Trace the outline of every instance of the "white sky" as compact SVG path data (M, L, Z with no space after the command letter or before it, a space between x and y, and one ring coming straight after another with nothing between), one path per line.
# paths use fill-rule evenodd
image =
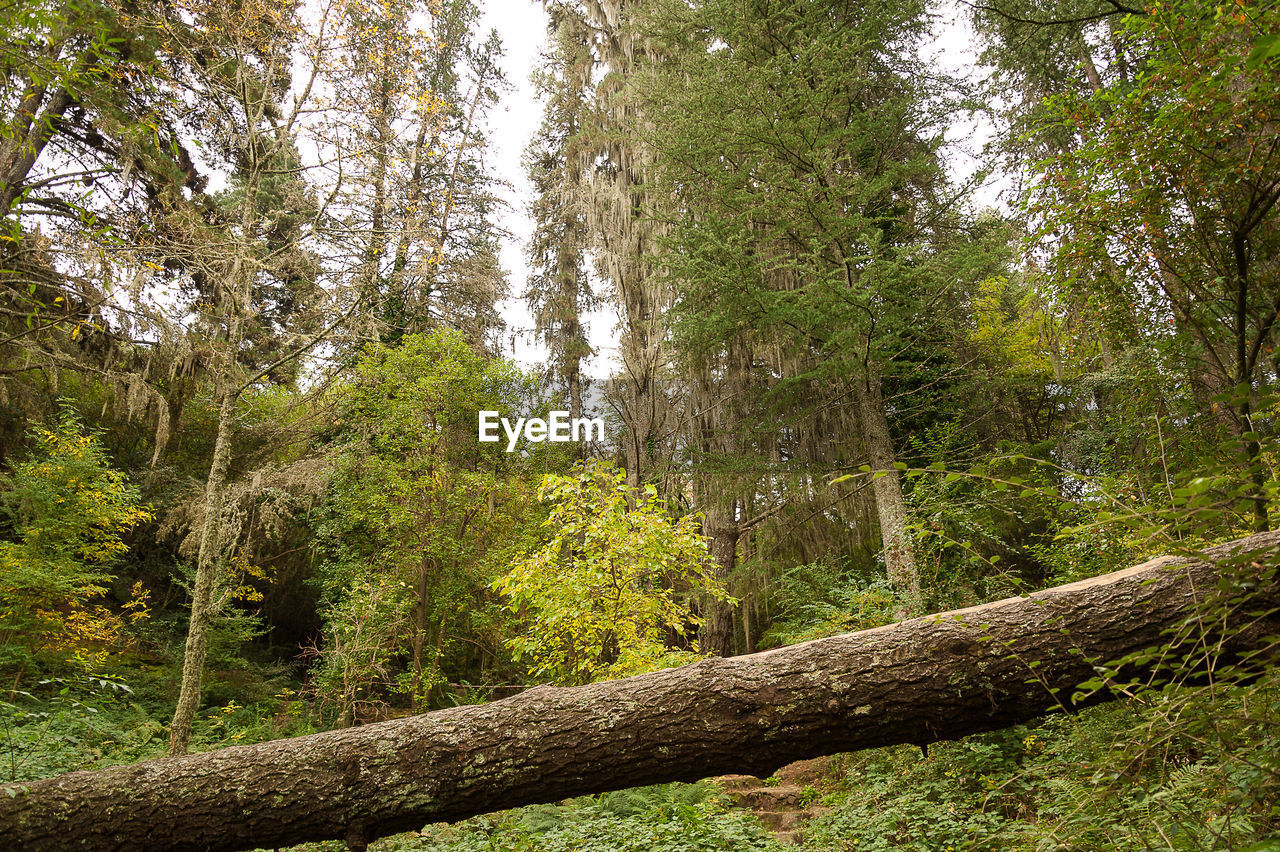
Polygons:
M486 0L480 22L482 34L496 28L504 47L503 69L512 88L489 120L497 174L511 186L506 192L507 209L499 216L499 222L511 235L502 241L501 262L510 273L510 296L499 308L508 323L505 352L521 364L540 370L545 368L546 349L535 344L532 335L533 320L522 297L529 272L524 249L532 235L532 222L526 213L532 192L521 163L523 151L541 121L542 104L536 99L530 76L546 43L546 17L540 0ZM976 54L966 14L957 0L940 0L935 45L926 51L943 72L965 74L975 71ZM584 373L597 379L611 374L617 354L616 315L607 308L588 317L589 338L598 355L584 363ZM978 152L991 133L989 126L958 120L951 138L972 154ZM952 167L960 176L972 171L976 162L961 155ZM998 185L979 194L985 203L996 205Z
M510 297L499 307L508 324L505 352L522 364L540 369L545 366L545 349L535 345L532 336L533 320L522 297L529 273L524 249L532 235L533 223L526 213L532 192L521 163L524 148L540 124L542 105L536 100L530 74L537 65L546 37L546 17L540 0L487 0L480 22L482 33L494 28L500 35L505 53L502 63L508 82L513 87L490 119L491 142L497 174L511 186L505 193L508 206L499 217L499 223L512 235L502 240L501 263L510 273Z

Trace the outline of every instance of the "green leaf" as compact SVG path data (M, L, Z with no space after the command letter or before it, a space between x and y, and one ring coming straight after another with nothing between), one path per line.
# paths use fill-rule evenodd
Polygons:
M1280 34L1273 34L1262 37L1258 40L1246 61L1246 67L1252 70L1258 69L1267 61L1280 55Z

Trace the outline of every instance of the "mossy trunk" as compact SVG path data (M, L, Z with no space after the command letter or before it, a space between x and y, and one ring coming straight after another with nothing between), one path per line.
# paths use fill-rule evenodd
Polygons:
M910 611L916 613L921 591L919 574L907 524L907 515L900 474L895 466L897 459L882 396L880 381L876 376L854 382L862 433L875 479L872 484L883 547L882 551L889 581L907 601Z
M231 457L231 439L237 394L224 389L220 394L219 414L214 452L206 485L204 509L188 633L185 648L179 697L170 727L170 755L186 754L189 744L192 726L200 701L204 667L207 654L208 630L214 615L214 593L221 554L220 525L224 487Z
M377 837L492 811L633 786L743 772L763 776L798 759L900 743L923 744L1013 725L1073 703L1076 686L1095 676L1095 664L1149 648L1164 649L1119 673L1123 682L1184 659L1202 662L1209 647L1218 662L1273 644L1280 627L1276 580L1280 533L1268 533L1209 551L1206 563L1164 557L1127 570L1017 598L741 657L708 659L690 666L576 688L541 687L492 704L463 706L366 726L0 787L0 834L7 848L27 850L238 850L340 838L359 850ZM1196 609L1224 589L1231 614ZM1243 548L1251 552L1243 568L1213 564ZM1118 697L1105 689L1080 700L1077 706ZM1190 628L1177 646L1169 632Z

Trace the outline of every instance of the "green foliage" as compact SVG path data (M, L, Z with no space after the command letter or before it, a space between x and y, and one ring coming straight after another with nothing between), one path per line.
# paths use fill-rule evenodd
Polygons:
M93 117L94 126L152 170L155 178L171 177L176 170L157 126L155 88L143 75L157 73L154 38L122 25L119 9L93 0L35 1L0 8L0 25L9 46L0 60L0 98L8 109L0 126L0 144L11 145L15 153L26 146L37 159L45 143L42 136L55 137L91 173L105 173L102 136L83 139L67 132L60 120L69 103L57 96L66 94L77 107ZM104 230L95 218L104 211L93 193L84 192L78 181L46 179L57 167L29 176L11 160L5 163L5 177L18 178L13 185L0 185L6 206L0 212L5 224L3 239L11 250L31 221L22 222L23 214L58 205L67 220L84 228L80 233L106 242ZM59 314L64 306L44 293L6 294L32 309L32 317L46 311ZM130 87L119 86L121 79L133 79Z
M980 281L972 297L973 328L967 335L968 341L979 347L987 358L994 362L1002 379L1025 378L1040 384L1049 380L1054 372L1055 350L1052 340L1058 331L1054 317L1043 308L1040 295L1032 288L1004 277L993 277Z
M885 579L866 580L847 570L840 570L822 562L794 567L784 572L776 581L771 591L780 610L769 629L760 638L765 646L786 645L837 634L876 627L893 622L902 602Z
M479 355L458 332L443 331L429 335L405 335L395 347L374 347L360 361L350 382L337 393L332 439L339 448L317 529L326 638L317 650L321 663L314 682L323 700L336 702L344 717L379 712L391 696L406 695L416 704L441 691L456 636L470 624L480 627L488 617L485 591L496 570L489 566L521 539L528 503L523 471L537 466L541 459L506 454L502 445L477 443L477 411L530 412L538 402L535 383L509 363Z
M380 852L480 852L690 852L736 852L740 850L774 850L783 848L747 814L731 809L705 785L674 784L640 788L576 800L566 807L537 806L471 820L455 828L444 827L429 829L424 840L388 841Z
M895 371L927 357L941 326L960 315L938 307L952 304L960 287L982 264L988 247L979 238L954 244L940 238L954 213L940 197L945 187L938 152L951 95L917 64L911 44L925 26L922 3L873 3L856 6L794 1L762 5L711 2L655 4L649 29L669 54L638 87L652 128L644 140L658 151L657 177L678 201L661 260L680 296L676 332L682 351L713 351L745 333L764 351L783 344L801 361L787 369L786 376L842 378ZM688 48L689 33L698 33L699 49Z
M1155 320L1171 303L1177 317L1163 316L1153 330L1188 322L1212 335L1230 334L1238 286L1243 287L1248 315L1265 315L1271 304L1274 256L1279 247L1276 213L1264 207L1247 216L1246 208L1274 194L1266 178L1277 166L1269 125L1280 98L1275 76L1247 66L1247 44L1280 29L1280 17L1269 3L1239 3L1227 6L1204 0L1180 0L1155 6L1151 15L1129 17L1123 35L1145 61L1133 85L1108 87L1090 95L1063 95L1052 102L1054 121L1080 138L1080 144L1047 161L1033 200L1046 225L1063 236L1055 267L1059 276L1085 286L1113 287L1111 308ZM1247 238L1262 277L1240 283L1230 242L1235 237ZM1161 268L1165 269L1163 306L1150 288L1161 280ZM1192 271L1214 276L1202 283L1191 280ZM1176 290L1168 275L1181 279Z
M526 661L535 679L570 685L643 672L698 659L695 633L698 621L688 601L691 593L702 592L724 601L728 594L708 574L706 546L693 515L671 519L651 486L633 504L624 473L609 465L590 463L577 466L571 474L545 476L537 493L553 505L545 526L550 532L548 539L493 585L509 600L512 610L526 615L529 630L507 641L517 658ZM690 650L672 648L673 639Z
M96 434L88 434L71 408L65 408L55 428L37 427L31 431L32 451L26 460L16 463L0 481L0 508L5 518L5 537L0 546L0 668L22 671L39 659L54 665L71 661L86 669L99 666L111 645L122 641L126 624L146 616L146 594L137 589L126 616L118 615L100 604L111 577L109 570L128 549L122 536L131 528L150 517L150 511L140 506L138 490L113 468Z
M64 772L127 764L164 755L167 742L167 723L172 704L168 679L161 668L134 663L118 666L118 675L76 674L34 682L27 690L14 691L0 701L0 778L6 781L42 778ZM261 678L255 666L235 672L233 684L214 679L208 692L212 704L195 720L192 743L198 751L316 732L309 703L301 701L294 690L279 686L279 671Z
M806 847L816 850L1050 850L1245 850L1256 841L1280 834L1280 810L1274 806L1280 791L1280 695L1274 673L1257 687L1224 689L1210 695L1200 688L1174 687L1147 694L1143 700L1090 709L1077 716L1054 716L1033 727L1020 726L955 742L930 745L927 759L914 746L882 749L847 758L847 790L836 812L810 825Z
M1133 78L1089 93L1067 93L1050 101L1050 122L1074 140L1045 161L1029 200L1042 237L1053 249L1050 268L1055 282L1066 291L1088 299L1149 350L1165 353L1189 378L1206 431L1222 426L1242 442L1237 450L1253 486L1239 497L1253 509L1255 530L1268 527L1266 500L1260 493L1269 477L1252 434L1262 431L1254 420L1255 394L1276 384L1275 351L1279 332L1276 296L1280 263L1280 192L1275 179L1280 157L1274 142L1274 118L1280 108L1280 87L1275 74L1250 57L1252 46L1280 34L1280 12L1269 2L1216 3L1209 0L1180 0L1153 5L1150 14L1129 16L1114 37L1141 60Z
M7 781L34 779L64 772L144 759L161 753L163 726L136 700L132 689L118 677L78 674L66 677L39 681L30 691L15 691L0 703L0 774Z

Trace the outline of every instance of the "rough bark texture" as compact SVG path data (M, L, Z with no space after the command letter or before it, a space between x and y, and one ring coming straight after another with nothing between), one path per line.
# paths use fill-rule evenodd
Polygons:
M64 88L58 88L35 123L31 120L44 97L45 86L35 86L28 90L19 113L11 125L16 132L0 146L0 215L8 215L25 188L24 183L44 149L57 131L67 110L75 104L74 97Z
M703 532L709 539L710 575L720 583L727 584L736 566L736 557L740 531L736 516L736 501L726 509L707 509ZM703 620L699 637L699 647L701 651L718 656L727 657L733 654L733 605L729 602L708 597L703 604Z
M205 503L195 579L179 696L170 728L170 754L184 754L188 749L192 725L199 707L207 650L208 630L216 611L213 596L221 553L219 526L222 514L224 488L231 455L231 434L238 394L224 389L220 393L219 417L213 457L206 485ZM226 385L225 376L220 383Z
M880 528L888 579L911 603L912 613L919 613L920 581L907 526L907 516L899 472L895 467L896 457L878 377L855 381L855 389L863 435L872 468L877 474L872 484Z
M577 688L538 688L492 704L460 707L346 730L178 757L0 788L0 833L6 847L27 850L231 850L343 837L356 849L378 836L500 809L641 784L692 780L723 773L767 774L797 759L896 743L926 743L1015 724L1060 706L1048 687L1062 687L1062 698L1095 672L1089 660L1105 661L1168 641L1165 630L1185 622L1221 577L1212 565L1163 558L1114 574L1018 598L742 657L706 660L683 668ZM1274 566L1280 558L1280 534L1268 533L1244 541L1267 550L1254 558L1250 576L1271 578L1248 586L1243 601L1253 620L1224 639L1225 654L1256 647L1278 628Z

